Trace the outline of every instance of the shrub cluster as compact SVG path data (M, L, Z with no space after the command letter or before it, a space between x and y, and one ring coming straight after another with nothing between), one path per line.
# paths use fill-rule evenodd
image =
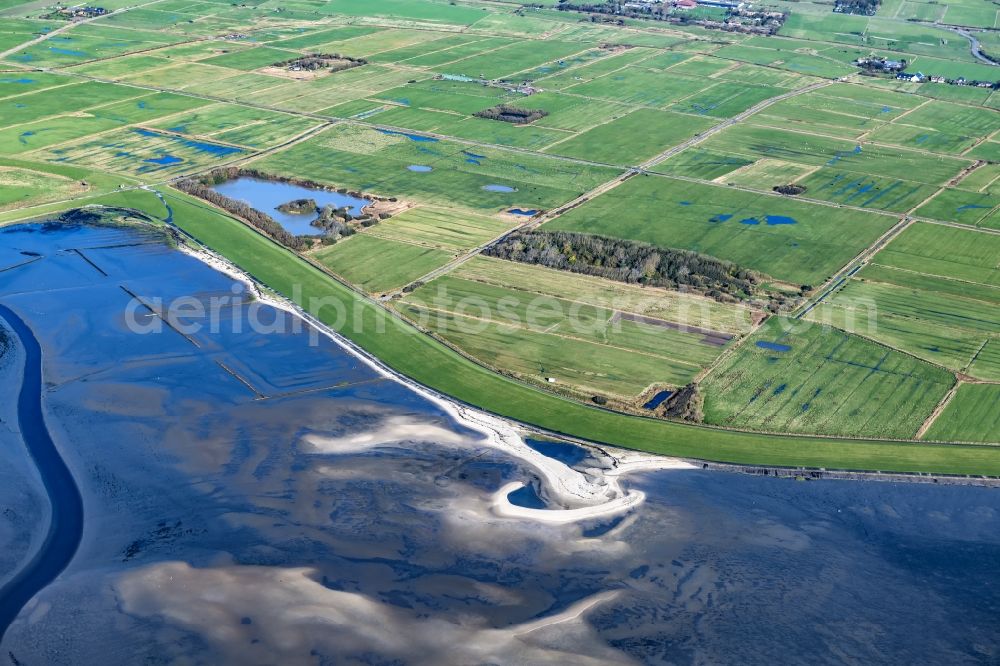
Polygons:
M474 115L481 118L506 122L516 124L527 124L535 121L548 115L547 111L539 109L523 109L505 104L502 104L497 106L477 112Z
M339 71L368 64L366 60L337 54L314 53L309 55L280 62L273 65L277 67L300 70L315 71L322 69L329 69L333 71Z
M781 194L793 196L801 194L805 192L807 188L804 186L796 184L787 184L775 186L771 189L776 192Z

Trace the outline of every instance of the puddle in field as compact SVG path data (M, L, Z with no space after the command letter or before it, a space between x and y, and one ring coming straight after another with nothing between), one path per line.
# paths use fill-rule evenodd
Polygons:
M843 158L862 153L862 145L856 145L855 148L849 151L835 151L834 155L826 164L827 166L831 166L837 163Z
M84 52L76 50L50 46L49 49L51 52L59 55L63 55L75 57L87 57L88 54Z
M426 165L410 165L406 168L412 172L424 173L433 171L433 167Z
M756 346L763 349L779 352L786 352L791 350L791 346L769 341L757 341Z
M792 225L797 224L797 220L789 216L768 214L763 216L753 217L747 217L740 219L739 223L744 225L753 226L757 226L764 222L767 226L788 225ZM736 215L729 213L721 213L715 215L708 220L712 223L722 223L731 219Z
M472 165L481 166L483 160L487 160L486 156L473 153L472 152L463 150L462 154L466 156L465 158L465 162Z
M513 215L530 217L535 215L539 213L539 210L533 209L526 210L519 208L513 208L508 211L508 213Z
M797 221L792 217L781 215L766 215L765 220L768 225L790 225L797 224Z
M405 137L415 142L429 142L434 143L440 141L437 138L410 133L386 129L378 129L379 132L386 135L401 136Z
M209 154L216 157L224 157L244 152L243 149L232 146L187 138L168 133L165 133L141 128L137 128L132 131L141 136L149 138L164 139L168 141L199 152Z
M482 187L481 189L491 192L502 193L512 193L517 191L517 189L513 187L504 185L494 184L490 184Z
M707 114L714 110L718 107L718 104L712 103L705 105L694 103L689 106L692 110L702 115Z
M167 166L182 163L183 159L169 154L165 154L154 158L145 159L144 162L163 166Z

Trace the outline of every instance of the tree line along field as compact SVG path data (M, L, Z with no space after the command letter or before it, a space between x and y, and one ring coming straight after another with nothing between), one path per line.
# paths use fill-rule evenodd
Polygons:
M1000 222L997 96L994 91L859 77L852 61L875 51L942 75L978 77L993 71L970 56L967 40L943 28L905 21L932 8L907 0L873 18L827 14L829 7L799 2L778 36L752 36L640 20L621 28L581 21L581 15L500 3L394 0L228 4L196 0L165 0L133 7L109 2L118 12L19 48L58 26L35 4L0 11L0 219L11 220L74 204L120 200L159 210L158 200L137 185L168 192L172 179L232 164L402 200L408 210L308 255L317 266L373 296L455 349L498 371L586 402L604 395L615 409L637 410L651 391L698 382L707 424L730 429L932 440L998 441L997 425L972 417L994 398L1000 375L996 282ZM466 257L520 224L583 232L703 253L759 272L770 289L801 290L812 302L801 319L765 317L744 305L494 259ZM313 53L335 53L364 60L363 66L304 77L273 65ZM474 116L501 103L546 114L523 126ZM758 346L782 321L804 326L789 335L791 350L779 353ZM557 306L535 325L526 323L524 307L540 299ZM949 3L947 12L986 25L973 7ZM733 337L717 346L682 325ZM484 322L470 302L507 315ZM798 196L777 195L772 189L793 184L804 189ZM527 80L534 89L529 96L513 89ZM511 85L484 84L480 79L506 79Z

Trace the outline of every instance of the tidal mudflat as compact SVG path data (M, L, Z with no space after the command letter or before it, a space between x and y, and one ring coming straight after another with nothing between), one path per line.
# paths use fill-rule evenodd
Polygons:
M841 481L800 482L705 471L678 461L526 440L499 420L451 405L397 380L286 312L254 297L252 289L142 229L42 224L0 229L0 302L29 328L41 351L41 405L46 429L81 492L83 535L66 568L22 607L4 635L0 650L20 663L95 664L177 661L208 663L571 663L980 662L1000 659L1000 493L993 488ZM2 335L0 533L11 546L0 553L0 585L7 583L41 547L50 521L49 495L23 441L16 405L28 353L10 321L0 320ZM181 297L228 303L198 330L159 327L155 308Z

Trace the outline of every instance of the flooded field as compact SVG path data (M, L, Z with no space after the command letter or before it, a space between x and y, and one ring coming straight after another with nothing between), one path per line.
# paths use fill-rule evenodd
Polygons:
M1000 656L1000 493L996 489L940 485L780 480L706 471L680 463L652 470L648 461L571 444L523 438L499 421L457 408L398 381L283 311L254 299L242 283L169 246L152 230L28 224L0 231L0 456L0 536L0 607L13 609L0 649L14 664L144 663L618 663L995 662ZM49 500L66 507L45 479L62 461L83 499L78 545L46 539L52 520ZM46 551L63 557L29 595L13 595L11 581ZM182 297L215 313L166 326L157 314ZM47 433L58 455L46 459L30 444Z

